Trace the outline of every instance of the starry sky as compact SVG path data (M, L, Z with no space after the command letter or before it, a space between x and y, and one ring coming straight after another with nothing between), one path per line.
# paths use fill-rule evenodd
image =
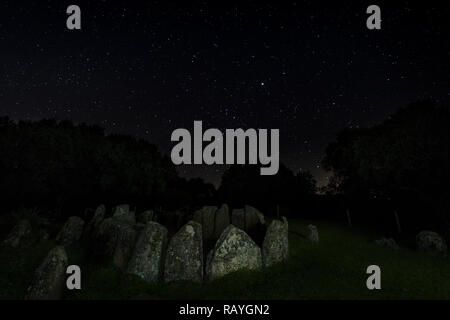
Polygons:
M367 30L366 25L366 9L374 1L296 1L281 5L262 1L173 3L145 1L4 1L0 5L0 115L16 120L55 118L100 125L110 132L128 134L151 141L164 153L169 154L174 144L170 140L171 132L177 128L193 129L193 120L203 120L203 128L280 128L280 160L295 172L301 169L311 171L320 185L326 184L328 174L319 166L326 146L341 129L369 126L384 120L400 106L421 98L429 97L446 102L450 99L449 66L449 5L425 2L418 6L410 1L376 1L381 8L382 30ZM187 177L200 177L217 185L225 166L184 166L177 167L181 175ZM81 7L82 30L67 30L66 25L66 7L75 3Z

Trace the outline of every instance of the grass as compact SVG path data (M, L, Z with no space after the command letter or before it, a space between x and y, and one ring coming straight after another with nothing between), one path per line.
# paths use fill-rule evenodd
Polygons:
M431 255L404 248L397 251L380 247L372 242L376 235L326 222L311 222L318 226L320 237L320 243L314 245L306 241L304 237L308 221L289 220L289 229L290 253L286 262L255 272L245 270L228 275L211 283L201 284L182 282L148 284L136 277L121 272L107 263L89 263L84 249L76 246L67 248L70 264L78 264L82 271L82 290L67 291L66 299L450 299L450 259ZM0 250L0 299L19 299L23 297L34 270L53 244L50 240L32 248ZM367 290L366 285L366 267L373 264L381 267L381 290Z

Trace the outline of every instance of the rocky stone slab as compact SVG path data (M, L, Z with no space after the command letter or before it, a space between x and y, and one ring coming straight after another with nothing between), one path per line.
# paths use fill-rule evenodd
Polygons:
M144 229L140 234L135 246L132 256L128 265L127 271L132 274L134 274L148 282L154 282L160 279L163 275L164 257L167 244L167 229L163 226L155 222L148 222Z
M230 223L230 221L229 208L227 204L223 204L216 212L215 214L214 227L213 238L217 240L225 229Z
M245 213L244 209L233 209L231 217L231 223L237 228L242 229L240 230L245 230Z
M70 216L58 234L55 241L64 246L70 245L74 242L78 241L81 237L83 233L84 220L79 217L75 216Z
M153 210L147 210L138 215L138 217L137 222L145 224L151 221L155 221L155 215Z
M134 211L130 211L130 206L127 204L121 204L116 206L113 215L114 218L132 223L133 224L136 222L135 215Z
M245 208L245 229L246 231L254 229L265 224L265 221L264 216L260 211L255 208L251 206L246 205Z
M288 223L285 217L281 217L283 221L277 220L273 220L270 224L268 228L263 241L262 250L262 260L264 266L270 266L276 263L282 262L287 258L288 254L289 247L288 234Z
M217 210L217 206L204 206L203 208L195 211L193 217L193 221L200 223L202 226L202 231L203 239L205 240L212 239L214 235L215 218L215 214Z
M210 281L221 277L232 272L244 269L255 270L261 268L262 264L261 250L247 234L242 230L230 224L223 232L219 238L212 252L208 254L208 262L206 268L207 279Z
M198 222L190 221L185 225L172 237L168 246L165 261L164 280L166 281L185 280L197 282L201 282L203 279L203 264L202 227Z
M66 277L66 271L68 264L68 258L65 250L63 246L57 246L50 251L42 263L35 272L31 285L28 288L25 299L30 300L54 300L62 298L64 290Z
M98 227L105 217L106 211L106 206L102 204L97 207L97 208L92 218L88 224L87 225L84 232L86 235L90 236L93 231Z
M419 250L427 252L434 254L443 255L447 255L447 246L444 240L438 233L431 231L421 231L416 237L417 246Z
M123 270L125 270L131 257L136 241L137 233L136 229L130 224L124 224L118 231L117 238L113 254L113 265Z
M307 238L310 242L314 243L318 243L319 241L319 233L317 227L314 225L311 224L307 226Z
M31 234L32 229L31 225L29 221L25 219L22 219L17 223L7 236L3 242L3 246L8 246L13 248L17 248L25 238Z

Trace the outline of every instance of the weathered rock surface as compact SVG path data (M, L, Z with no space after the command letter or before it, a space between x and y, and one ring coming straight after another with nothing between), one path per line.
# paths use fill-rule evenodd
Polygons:
M198 210L194 213L193 220L196 222L200 223L202 226L202 231L203 239L209 239L213 238L214 234L215 218L215 214L217 210L217 206L204 206L203 208Z
M135 213L132 211L130 211L130 206L127 204L120 204L122 205L117 205L114 211L113 218L115 218L119 220L126 221L133 224L136 222L135 217Z
M264 215L259 211L255 208L247 205L245 207L245 225L246 231L254 229L260 226L265 224L265 222Z
M62 245L68 246L74 242L79 240L83 234L84 220L79 217L75 216L70 216L56 237L56 241Z
M185 280L200 282L203 280L203 257L202 234L202 226L198 223L190 220L186 225L181 228L171 239L167 249L165 262L164 281Z
M261 250L247 234L243 230L239 229L233 225L229 225L223 232L217 242L212 252L208 254L208 263L206 269L207 280L213 280L219 278L227 274L238 270L245 269L255 270L261 268L262 264Z
M155 217L154 212L153 210L147 210L138 215L138 222L141 223L146 224L146 223L151 221L155 221Z
M63 246L57 246L50 251L42 263L35 272L32 282L27 291L25 299L34 300L50 300L61 299L64 291L66 276L66 269L68 265L68 260L66 252Z
M216 211L215 216L213 238L218 239L227 226L230 224L230 220L229 209L227 204L224 204Z
M106 211L106 207L103 204L98 206L91 220L87 225L85 229L84 233L89 236L100 224L103 220L105 216Z
M318 230L316 226L310 224L310 225L307 226L307 238L310 242L314 243L318 243L319 241L319 235Z
M376 244L382 247L386 247L394 250L398 250L399 248L399 247L396 242L393 238L382 238L380 239L375 241Z
M284 261L287 257L289 248L288 233L288 223L285 217L282 217L283 221L277 220L273 220L270 224L265 235L262 247L262 260L264 266L270 266L276 263Z
M244 209L233 209L231 219L232 224L236 227L242 230L245 230L245 213Z
M431 253L441 255L446 255L447 251L447 246L445 242L441 236L437 233L432 231L422 231L416 236L416 240L419 250Z
M3 241L3 245L12 247L14 248L18 247L25 237L29 236L30 235L32 230L31 225L29 221L25 219L22 219L17 223L7 236L5 240Z
M163 272L164 256L167 245L167 229L163 226L155 222L148 222L144 229L139 236L129 263L127 271L138 276L148 282L154 282L161 278Z
M126 253L126 243L128 243L133 233L137 233L133 224L128 221L109 217L103 220L97 228L94 236L95 242L93 243L94 253L98 255L111 257L117 262L121 260L116 258L122 257L122 253ZM120 250L116 255L116 249ZM119 243L121 247L118 249ZM118 266L122 264L119 262Z
M130 259L136 242L137 232L134 227L130 224L126 224L121 227L117 235L117 239L113 254L113 265L121 269L125 269Z

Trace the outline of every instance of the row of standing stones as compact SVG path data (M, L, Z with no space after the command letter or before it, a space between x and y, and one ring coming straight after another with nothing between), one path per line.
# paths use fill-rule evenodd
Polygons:
M69 217L54 240L59 244L50 251L36 271L26 294L26 299L58 299L62 297L68 262L67 254L64 247L84 238L95 255L110 257L114 265L128 273L134 274L148 282L186 280L195 282L210 281L241 269L255 270L281 262L287 258L289 246L288 239L288 223L285 217L280 220L273 220L267 227L263 214L251 206L246 206L242 209L233 209L230 216L228 205L224 204L219 208L212 206L206 206L194 212L191 219L178 230L170 239L167 228L156 221L156 216L152 210L145 211L136 218L128 205L118 205L111 217L105 217L106 211L104 204L98 207L89 223L85 226L84 220L76 216ZM446 256L447 248L445 242L437 233L430 231L421 231L416 238L418 249ZM20 220L2 243L10 247L18 247L31 232L31 224L26 220ZM308 225L306 238L313 243L319 242L319 234L316 226ZM376 241L377 244L395 249L399 248L393 239L382 239ZM261 247L247 233L254 234L262 229L264 234ZM213 247L204 257L205 244L213 241Z
M230 215L229 207L225 204L219 207L207 206L194 212L188 221L170 238L167 227L155 221L157 216L150 210L141 213L137 218L128 205L119 205L115 208L111 217L106 217L106 209L103 204L98 207L89 223L85 225L84 220L76 216L69 217L54 240L59 244L51 250L36 271L27 292L25 299L58 299L62 297L68 263L68 259L65 247L83 239L88 243L92 254L111 258L113 264L127 273L134 274L148 282L185 280L196 282L211 281L232 272L243 269L255 270L281 262L287 258L289 246L288 241L288 223L285 217L280 220L273 220L267 227L263 214L251 206L247 206L243 209L233 209ZM20 220L4 241L5 246L18 247L20 243L31 231L31 224L26 220ZM248 234L256 234L262 229L264 233L261 247ZM204 244L212 242L213 246L206 256Z

